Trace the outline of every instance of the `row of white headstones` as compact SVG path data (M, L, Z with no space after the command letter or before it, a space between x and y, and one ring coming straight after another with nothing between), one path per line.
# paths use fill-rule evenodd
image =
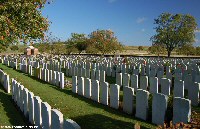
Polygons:
M77 93L80 95L98 102L116 109L119 109L120 86L116 84L110 84L110 85L106 82L101 82L97 80L92 80L88 78L73 76L72 79L72 92ZM139 89L136 90L136 103L134 103L135 89L131 87L125 86L123 88L123 111L129 114L132 114L134 109L134 105L136 105L135 114L136 117L145 120L149 119L148 118L148 109L150 105L148 105L149 97L150 93L147 90ZM163 125L164 124L166 109L167 111L168 96L161 93L153 93L152 108L152 123L159 125ZM183 98L179 97L174 97L173 110L173 122L174 124L178 122L183 122L185 123L190 122L191 114L191 101L188 99Z
M132 79L131 84L134 89L138 89L139 88L144 90L145 91L147 90L148 84L148 76L140 76L140 82L140 87L138 87L138 83L136 84L133 83L135 82L139 82L138 79L137 81L138 77L138 75L130 75L125 73L121 74L123 73L116 74L116 72L114 69L109 70L111 67L110 68L109 66L107 71L104 71L86 69L87 65L86 64L84 68L84 63L77 64L73 62L66 62L64 66L66 66L66 74L76 75L89 78L91 72L91 78L92 80L105 81L105 72L107 73L108 69L110 72L111 70L113 74L115 72L116 77L116 81L119 86L127 87L130 88L129 85L130 79L132 76L136 78L137 78L137 79ZM161 94L166 95L166 96L170 95L170 88L171 84L169 83L172 82L168 79L162 78L158 76L158 74L157 73L158 78L154 77L150 77L150 93L158 93L158 84L160 81L161 85ZM189 94L188 92L188 98L190 98L189 96L191 96L192 104L196 101L198 105L198 95L199 87L198 83L189 83L192 84L189 88L193 90L189 90L188 89ZM184 94L184 82L180 80L176 80L174 84L174 94L178 94L177 96L175 95L175 97L179 97L183 98ZM102 69L103 67L98 64L96 65L97 69ZM126 64L121 67L121 69L126 68ZM139 71L138 69L135 70L138 70L138 74L142 72L142 74L144 70ZM78 66L76 67L69 67L70 65L73 66ZM174 97L174 99L174 104L176 101ZM194 96L193 91L196 93ZM90 64L90 66L93 66L93 64ZM46 65L43 65L43 67L46 67ZM123 70L121 71L125 71L127 70ZM137 113L136 111L136 115L137 117ZM172 121L177 121L175 120L174 120ZM196 87L196 91L195 89Z
M70 119L65 119L64 120L63 115L59 110L55 109L52 109L50 105L46 102L42 102L42 101L39 96L36 96L26 88L18 82L16 80L12 79L11 80L12 85L10 85L9 75L8 75L1 70L0 71L0 77L1 83L6 91L7 93L11 93L12 94L12 98L17 105L31 124L39 127L40 128L51 129L49 128L55 129L53 128L62 129L80 129L80 126L74 121Z
M70 66L69 64L71 63L66 63L67 68L66 69L66 75L74 76L77 75L84 77L90 78L90 74L91 74L91 78L93 81L96 77L96 80L105 80L105 74L103 71L93 70L78 67L68 67ZM110 72L111 71L113 74L113 72L117 75L116 78L116 84L121 85L119 86L124 85L129 86L129 84L130 80L133 80L131 84L133 88L137 89L138 88L138 77L132 76L131 76L128 74L116 74L114 70L111 70L110 71L108 67L106 74ZM169 79L165 79L163 78L164 72L164 68L161 68L161 71L157 71L158 83L161 84L166 85L167 86L162 86L162 90L164 94L169 95L170 93L170 89L169 85L171 79L172 81L172 73L170 77L170 72L169 67L166 73L166 77ZM188 89L188 87L189 87L189 91L196 91L193 89L197 89L198 92L198 87L190 86L187 86L191 84L191 80L194 80L194 78L192 75L192 79L190 79L191 75L185 74L185 76L182 76L182 73L178 74L178 73L180 70L178 68L177 72L178 70L177 75L175 72L175 78L179 78L176 80L183 80L184 82L185 87L183 88ZM156 78L153 78L151 79L146 76L141 76L140 79L140 88L146 90L147 90L148 84L148 80L150 80L150 84L153 82L157 83ZM195 82L199 82L200 80L200 76L196 74L195 78ZM154 70L150 69L149 76L153 77L155 76L151 76L151 73L155 73L155 68ZM47 63L46 65L44 62L42 71L43 71L43 69L47 68ZM39 72L42 73L47 74L48 77L48 72L50 72L52 71L47 71L45 70L44 72ZM197 102L193 101L192 102L193 105L197 105ZM139 71L138 69L134 69L134 70L138 70L137 74L135 73L133 74L138 75L139 75ZM80 64L70 64L73 66L77 66ZM142 75L146 73L144 72L141 71L145 71L146 70L142 70L140 71L143 73ZM154 90L156 92L158 88L155 87ZM125 66L124 64L122 68L126 68L126 64ZM59 81L57 81L58 83L55 84L59 85ZM80 66L84 63L82 61ZM25 68L27 68L27 65L25 65ZM57 76L58 80L60 80L59 76L58 78ZM50 74L50 80L51 78L51 73ZM22 62L25 62L23 59ZM64 74L63 76L60 78L63 78ZM155 81L151 81L151 80L155 80ZM193 96L192 98L189 98L192 100ZM198 100L197 97L196 98L196 100ZM62 67L60 66L59 66L60 68ZM142 68L146 69L143 67L142 67ZM55 75L57 74L58 76L57 72ZM62 83L60 83L60 84L64 84ZM199 94L195 95L197 96ZM89 66L91 65L90 63ZM24 65L19 65L22 66ZM98 69L98 64L97 67ZM183 72L186 73L188 72ZM162 78L162 82L161 80Z

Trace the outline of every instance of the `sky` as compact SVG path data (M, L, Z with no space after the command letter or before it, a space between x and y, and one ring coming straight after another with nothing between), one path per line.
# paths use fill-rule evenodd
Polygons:
M52 32L53 36L58 38L62 41L66 41L71 35L71 33L83 33L87 35L94 31L98 29L111 29L120 42L125 45L132 46L149 46L153 43L149 40L155 33L155 29L154 19L158 17L161 13L167 12L173 14L178 14L176 13L185 14L189 14L195 17L199 29L200 27L200 0L54 0L49 4L45 5L44 9L42 10L42 14L44 17L48 17L49 21L51 21L49 32ZM199 31L195 33L196 35L196 42L193 44L196 46L200 46L200 33Z

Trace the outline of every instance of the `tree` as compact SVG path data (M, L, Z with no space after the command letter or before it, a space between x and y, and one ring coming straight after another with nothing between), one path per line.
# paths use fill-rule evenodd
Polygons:
M196 47L196 55L200 55L200 47Z
M87 40L88 40L85 34L72 33L71 36L72 37L67 40L67 49L70 49L74 47L78 50L79 54L84 50L86 50L88 46Z
M86 51L86 53L93 54L97 54L99 51L95 46L93 43L90 43L87 48Z
M16 51L20 49L19 48L17 45L14 45L10 46L10 48L12 51Z
M120 42L118 42L117 37L114 36L114 32L110 30L96 30L98 31L94 31L89 35L90 39L89 42L90 40L90 44L94 44L95 47L104 55L106 53L114 53L122 47L120 46L122 46Z
M139 51L144 50L144 47L143 46L139 46L138 49Z
M160 54L164 54L166 51L164 46L160 44L156 44L152 45L152 46L148 48L148 52L153 54L157 54L155 55L160 56Z
M0 5L0 45L8 47L11 43L23 41L25 43L26 43L33 39L40 39L44 37L44 32L48 29L49 23L47 19L43 17L41 13L41 9L44 5L46 2L46 0L1 0Z
M6 51L6 46L4 46L4 45L0 43L0 53Z
M195 47L192 46L192 44L187 44L177 49L177 53L179 54L188 55L186 56L191 55L195 55L196 54L196 50Z
M172 50L176 49L175 48L183 46L190 43L193 43L195 38L195 32L197 28L197 24L194 17L190 15L186 14L187 15L177 14L173 15L169 13L163 13L156 19L155 20L155 24L158 26L154 29L156 30L156 34L155 35L151 37L151 42L152 40L153 44L162 44L166 48L168 53L168 57L170 57Z
M64 54L66 52L66 48L64 43L62 42L54 42L56 43L51 44L53 48L52 53L52 54L57 55Z
M38 48L38 49L40 53L45 53L43 52L48 53L50 50L50 44L47 42L42 43L44 42L40 43L36 43L32 45L37 48Z

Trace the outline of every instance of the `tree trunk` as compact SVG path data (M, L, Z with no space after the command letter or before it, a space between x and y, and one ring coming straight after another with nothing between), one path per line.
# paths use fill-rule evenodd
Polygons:
M168 57L170 57L171 53L171 51L168 51Z

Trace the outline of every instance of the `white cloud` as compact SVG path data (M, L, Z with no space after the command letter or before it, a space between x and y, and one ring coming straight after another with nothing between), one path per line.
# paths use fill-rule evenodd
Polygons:
M147 31L143 28L143 29L140 30L143 32Z
M108 0L109 3L112 3L118 1L116 0Z
M142 23L148 19L144 17L140 17L139 18L138 17L136 21L138 24Z
M195 39L196 44L198 42L200 41L197 39Z

